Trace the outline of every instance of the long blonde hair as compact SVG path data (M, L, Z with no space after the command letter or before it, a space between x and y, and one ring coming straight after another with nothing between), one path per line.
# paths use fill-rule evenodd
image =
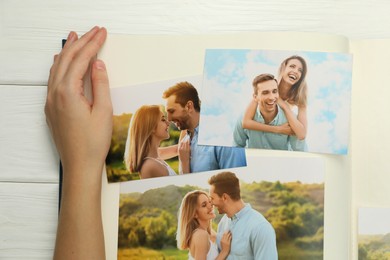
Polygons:
M143 105L136 111L132 117L129 128L127 139L125 152L124 157L124 161L127 169L132 173L139 172L142 167L144 160L148 153L150 149L152 140L152 135L155 130L160 119L161 107L157 105Z
M196 190L187 193L183 198L179 211L178 218L178 224L176 237L177 243L177 247L182 250L189 248L193 232L199 227L199 222L195 217L198 203L198 199L201 194L208 196L207 192ZM211 233L211 220L206 232Z
M298 82L291 86L290 91L289 89L287 101L294 104L294 105L301 106L306 106L307 104L307 85L306 81L307 69L307 65L305 59L300 56L294 55L285 59L281 64L279 68L278 82L280 83L282 79L282 76L284 72L288 62L293 59L295 59L299 60L302 64L303 69L301 77Z

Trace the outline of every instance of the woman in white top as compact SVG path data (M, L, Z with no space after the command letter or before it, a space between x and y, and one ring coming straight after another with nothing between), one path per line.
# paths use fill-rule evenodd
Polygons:
M182 250L189 249L189 260L195 259L196 260L205 260L226 259L230 251L231 235L230 231L224 234L221 240L221 245L222 249L219 253L216 244L216 233L211 227L211 220L215 218L214 210L207 192L196 190L187 193L183 199L179 210L177 234L176 238L177 240L177 247Z
M287 117L288 123L280 126L273 126L254 121L253 118L256 112L257 106L257 102L253 99L246 110L242 124L243 128L254 130L290 135L295 135L300 140L306 139L307 127L307 114L306 110L307 102L307 86L306 82L307 66L305 59L300 56L295 55L287 58L282 62L279 68L278 87L279 97L277 101L278 104L282 109ZM292 112L297 109L297 113Z
M127 169L131 172L138 172L141 179L166 176L172 175L176 175L175 171L167 164L164 160L179 154L181 165L183 172L189 171L189 147L179 149L177 145L166 148L159 148L161 141L169 138L169 122L162 111L161 106L155 105L144 105L137 110L132 117L127 138L126 149L124 158Z

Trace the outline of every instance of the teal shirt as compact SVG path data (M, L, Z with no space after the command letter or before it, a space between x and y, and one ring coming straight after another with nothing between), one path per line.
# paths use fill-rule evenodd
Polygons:
M230 230L232 234L231 249L228 257L226 258L229 260L243 260L241 259L250 260L277 260L278 256L276 244L276 237L274 229L270 223L266 220L262 214L252 208L250 204L246 204L244 208L242 209L231 218L224 215L218 225L217 242L220 251L221 248L220 243L223 234L229 230Z
M306 145L305 140L299 140L294 136L279 134L275 133L265 132L254 130L243 129L242 124L243 114L237 121L235 127L233 135L235 145L241 147L253 148L268 149L283 150L306 151ZM268 125L278 126L288 122L288 121L282 109L278 105L278 112L274 119ZM258 108L253 119L258 122L265 124L265 121Z

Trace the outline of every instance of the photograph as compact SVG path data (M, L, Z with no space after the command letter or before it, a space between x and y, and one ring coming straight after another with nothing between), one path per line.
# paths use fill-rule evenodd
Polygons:
M197 75L192 77L180 78L158 82L148 83L132 86L119 87L111 89L111 94L113 106L113 131L110 148L106 160L106 168L108 182L117 182L178 175L246 166L246 160L245 149L240 147L212 146L198 145L198 140L201 100L198 91L201 85L202 77Z
M358 260L385 260L390 259L390 221L389 223L390 215L390 208L362 208L364 207L358 209Z
M323 259L324 223L324 161L320 158L296 158L265 156L248 156L248 167L203 173L198 175L184 175L174 178L174 184L168 178L139 180L139 182L121 182L120 187L118 245L118 259L207 259L214 259L219 256L222 260L228 256L239 259Z
M351 96L352 72L352 55L346 53L324 52L291 51L234 49L206 49L202 89L203 97L200 126L199 143L207 145L215 145L239 147L335 154L348 154Z

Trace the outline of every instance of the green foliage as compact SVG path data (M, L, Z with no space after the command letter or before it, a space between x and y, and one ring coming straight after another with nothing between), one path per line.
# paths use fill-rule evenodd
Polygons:
M107 156L106 163L109 164L113 162L123 161L123 153L125 150L126 141L128 132L129 125L132 115L131 113L125 113L121 115L117 115L113 116L113 132L111 140L111 145L109 151L109 155Z
M383 236L381 235L373 235L371 236L367 235L365 243L363 242L359 242L358 249L358 259L361 260L386 260L390 259L390 234L387 234Z
M322 250L323 248L323 241L324 231L323 227L320 227L316 233L316 234L312 236L308 236L302 237L296 239L295 244L299 247L303 249L316 250Z
M120 182L140 179L138 173L130 173L126 168L124 161L124 155L128 133L129 126L132 115L131 113L125 113L121 115L117 115L113 116L113 132L111 140L111 143L108 155L106 159L106 170L109 183L110 182ZM174 127L172 125L169 130L170 138L161 142L160 146L163 147L177 144L180 136L180 131ZM178 156L166 161L171 167L171 168L178 172Z
M311 236L315 234L319 227L323 226L323 209L312 204L306 203L302 205L297 202L275 207L270 209L265 215L275 229L278 240L289 239L294 239L300 237L307 236Z
M175 246L174 240L172 238L172 228L176 229L176 225L175 217L171 214L163 210L157 209L143 208L136 214L131 216L121 215L124 211L120 212L119 235L119 247L130 247L144 246L155 249L160 249L168 245Z

